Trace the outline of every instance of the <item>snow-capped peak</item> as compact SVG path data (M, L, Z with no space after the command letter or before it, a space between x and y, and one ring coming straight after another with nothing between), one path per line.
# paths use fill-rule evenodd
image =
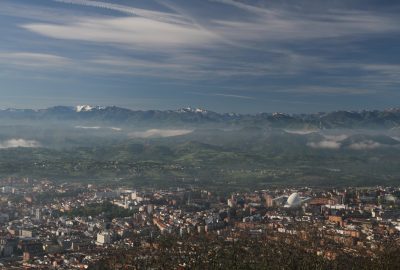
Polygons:
M99 110L104 109L104 107L98 106L93 106L95 107L88 105L77 105L75 108L76 112L86 112L91 111L95 109Z
M207 112L207 110L204 110L199 108L195 108L187 107L188 108L183 108L177 111L183 113L187 112L198 113L206 114Z
M278 112L274 112L273 114L272 112L272 116L277 117L284 116L288 116L288 114Z
M199 108L196 108L195 111L197 113L207 113L207 111Z

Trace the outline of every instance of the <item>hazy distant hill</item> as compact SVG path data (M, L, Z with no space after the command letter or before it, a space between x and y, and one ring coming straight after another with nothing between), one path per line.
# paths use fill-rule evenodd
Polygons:
M89 123L97 123L104 122L116 124L150 126L195 126L199 125L236 126L262 126L278 128L316 128L320 129L347 128L385 129L396 128L400 126L400 109L392 109L380 111L340 111L325 113L292 115L281 113L262 113L251 115L227 113L218 113L200 109L184 108L186 109L159 111L160 110L137 111L113 106L111 107L93 107L86 105L74 107L60 106L44 109L37 110L25 109L9 109L0 111L0 121L33 121L37 120L58 121L71 121Z
M287 184L300 185L352 185L399 184L400 175L400 110L348 112L342 111L327 113L290 115L281 113L263 113L251 115L224 114L198 109L187 108L173 111L137 111L116 107L85 106L72 107L61 106L38 110L0 110L0 177L26 177L51 178L56 180L97 181L108 183L122 181L132 184L169 186L173 185L192 184L214 187L218 190L237 187L248 188Z

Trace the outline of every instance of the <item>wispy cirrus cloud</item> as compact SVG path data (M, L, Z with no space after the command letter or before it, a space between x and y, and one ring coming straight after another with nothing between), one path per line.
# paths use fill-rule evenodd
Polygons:
M340 69L335 62L332 66L331 60L321 59L317 56L303 55L290 49L281 50L280 42L292 42L353 36L397 30L394 18L387 18L383 16L364 11L350 11L340 10L328 11L318 14L299 14L291 10L279 8L265 8L246 4L236 1L223 0L213 1L225 5L229 5L252 14L251 18L232 20L224 17L216 18L211 17L202 19L200 24L193 12L184 12L182 8L175 8L166 5L175 11L169 12L163 12L156 10L138 8L106 2L85 0L55 0L60 3L93 7L121 12L127 16L111 18L107 17L80 17L69 23L34 23L22 24L23 28L35 33L52 38L76 41L81 41L120 46L151 53L158 51L168 55L168 65L157 60L153 60L155 70L179 66L187 75L190 70L200 76L209 77L211 72L215 77L250 76L273 76L282 75L291 76L317 68L323 68L328 71L332 68L336 70ZM238 44L242 45L248 50L263 48L265 52L260 60L268 59L268 62L249 61L237 59L233 61L224 56L224 50L229 46L232 50ZM191 49L191 55L207 59L211 64L198 66L196 61L176 62L175 51L166 52L170 49ZM325 89L320 92L345 91L349 88L342 87L335 89L331 86L329 90ZM213 49L218 55L210 57L208 53L199 51ZM264 43L263 44L249 46L249 42ZM132 59L133 66L139 61ZM177 9L181 14L175 13ZM127 68L126 64L120 66ZM149 61L145 64L149 66ZM264 46L267 41L268 45Z
M265 15L269 13L268 9L267 9L260 7L254 6L237 1L233 0L209 0L212 2L219 3L232 6L238 8L252 13L261 15Z
M105 2L85 0L55 0L55 2L101 8L120 12L129 16L109 18L99 17L83 17L73 23L65 24L35 23L22 25L23 28L36 33L53 38L82 41L87 41L112 44L120 44L131 46L136 49L140 48L153 50L157 48L164 49L167 47L195 47L211 43L219 38L213 33L197 26L181 15L172 13L153 10L149 10L111 3Z
M175 14L144 9L140 8L136 8L129 6L112 3L98 1L88 0L53 0L54 2L92 7L93 7L115 11L117 11L127 15L136 16L158 21L171 23L186 24L185 18L179 15Z
M139 79L143 84L147 80L159 86L166 82L188 84L187 89L181 91L196 91L206 85L204 92L207 96L225 98L227 103L236 103L241 99L254 103L271 102L282 104L306 104L302 97L310 97L312 104L329 103L331 99L323 99L331 96L357 99L368 96L377 96L381 93L393 93L400 82L396 49L392 48L393 57L389 57L382 44L394 42L399 32L400 18L385 8L378 9L341 0L326 4L322 4L312 1L291 1L279 2L266 0L256 1L215 0L209 1L163 1L151 0L139 2L133 1L87 0L47 0L53 4L48 5L46 1L7 0L0 2L0 17L13 17L6 26L0 25L0 31L4 32L0 51L13 52L9 55L0 55L1 65L12 67L13 77L18 75L17 66L21 71L20 76L26 78L25 69L39 67L42 77L47 69L53 79L58 68L69 68L71 81L88 80L93 76L126 82L124 93L133 92L131 85ZM6 29L16 24L12 36ZM163 91L147 85L154 93ZM233 91L234 86L242 90ZM379 42L383 36L385 42ZM90 84L97 84L93 79ZM322 104L318 110L325 108Z
M339 95L337 94L346 95L363 95L376 93L377 89L360 88L356 86L352 87L348 85L341 86L337 86L311 85L303 85L296 87L292 88L288 88L277 90L275 91L282 92L292 93L307 94L332 95L332 94Z
M41 53L25 52L0 52L0 60L9 64L16 66L29 67L36 68L41 67L45 68L64 67L72 62L68 58L52 54Z
M237 94L223 93L198 92L188 92L186 93L191 94L205 96L219 97L226 98L240 99L247 100L254 100L255 98L251 96L241 95Z
M256 98L253 97L240 95L230 94L216 93L212 95L217 96L232 98L243 99L253 100Z
M385 32L397 32L395 25L396 19L365 11L336 10L332 11L323 11L317 14L313 13L307 14L308 13L300 14L290 10L280 9L270 9L254 8L247 6L246 10L250 10L255 12L254 16L249 20L225 20L217 19L213 21L220 32L233 39L237 39L258 41L267 39L271 42L300 41L304 40L354 37ZM234 1L222 1L225 3Z
M79 125L74 127L77 129L95 130L106 129L107 129L115 131L122 131L122 129L117 127L111 127L95 126L81 126Z
M203 19L201 24L197 22L197 17L193 17L192 13L179 14L171 12L163 12L156 10L138 8L106 2L86 0L55 0L55 2L101 8L120 12L131 16L127 18L107 19L83 18L78 22L65 25L39 24L27 24L23 27L35 32L52 37L100 42L107 42L112 41L132 44L143 43L154 45L155 41L161 45L170 44L192 45L201 41L221 41L229 39L233 42L244 41L266 41L270 42L318 39L344 37L367 34L397 31L396 20L387 16L365 11L343 10L326 10L319 13L300 13L289 9L277 8L266 8L245 4L237 1L223 0L217 0L211 1L226 5L230 5L246 12L251 12L252 16L245 19L232 20L224 17L215 18L211 17ZM74 38L67 30L74 30L77 34ZM126 37L127 34L136 35L135 39ZM181 11L185 9L174 8ZM171 4L166 6L173 8ZM152 35L161 36L157 38Z

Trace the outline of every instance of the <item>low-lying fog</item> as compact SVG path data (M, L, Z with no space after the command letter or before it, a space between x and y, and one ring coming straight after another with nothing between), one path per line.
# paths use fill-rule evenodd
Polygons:
M235 127L229 128L225 126L209 128L202 127L197 129L193 128L157 127L113 126L102 123L79 123L66 121L59 123L44 123L40 122L30 123L19 123L14 125L10 123L0 123L0 149L23 147L41 147L62 149L63 148L101 146L133 141L139 141L157 139L172 143L183 143L189 141L196 141L209 144L235 146L239 148L249 144L271 144L278 140L288 140L312 149L337 150L341 149L358 150L369 150L387 147L400 147L400 129L396 128L385 130L328 129L323 130L315 129L284 129L264 127Z

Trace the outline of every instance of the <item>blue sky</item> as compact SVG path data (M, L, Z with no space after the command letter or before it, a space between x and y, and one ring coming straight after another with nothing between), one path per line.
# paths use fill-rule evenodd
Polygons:
M79 0L1 0L0 5L0 107L40 108L58 105L114 105L136 109L175 109L188 106L199 107L221 112L243 112L247 113L280 111L289 113L327 111L343 109L379 109L399 106L400 64L400 3L396 1L343 0L327 1L283 1L183 0L101 1Z

